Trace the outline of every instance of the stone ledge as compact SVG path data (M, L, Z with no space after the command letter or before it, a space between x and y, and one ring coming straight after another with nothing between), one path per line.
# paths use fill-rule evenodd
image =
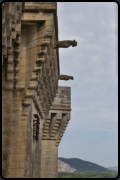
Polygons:
M52 11L57 9L52 5L46 5L42 6L44 5L40 6L42 5L38 6L34 6L30 5L31 6L25 6L25 7L24 11L28 10L31 11L32 10L37 11L42 10L46 10L50 11L51 10Z
M71 111L73 109L69 108L50 108L50 110L64 110Z

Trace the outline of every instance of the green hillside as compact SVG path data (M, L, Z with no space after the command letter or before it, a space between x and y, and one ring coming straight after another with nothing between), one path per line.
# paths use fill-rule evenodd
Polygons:
M114 166L116 167L107 167L108 169L113 171L118 172L118 166Z
M77 170L77 171L82 172L93 171L97 171L99 173L107 171L108 169L94 163L87 161L82 160L77 158L61 158L63 157L59 158L61 157L57 158L65 163L69 164L69 165Z
M114 172L110 170L107 170L107 171L99 173L94 171L88 171L84 173L85 172L75 172L77 173L73 172L58 172L58 178L117 178L118 174L117 172Z

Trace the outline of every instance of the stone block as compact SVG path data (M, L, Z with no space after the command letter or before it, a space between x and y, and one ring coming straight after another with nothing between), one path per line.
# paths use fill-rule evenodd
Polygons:
M6 168L8 164L8 161L3 160L5 161L3 161L2 159L2 168Z
M25 176L25 169L9 169L9 178L14 178L12 177L17 178L24 178Z
M31 25L33 26L28 26L27 32L28 36L31 36L31 34L36 33L37 33L37 25ZM35 14L36 14L36 13L35 12Z
M14 161L15 162L20 161L24 161L25 159L25 155L23 154L11 154L10 157L10 161Z
M27 36L27 43L32 42L32 41L37 39L38 37L37 38L37 33L32 33L31 35Z
M25 75L26 69L25 65L19 65L19 70L22 75L24 73Z
M11 145L14 146L20 146L20 145L24 146L26 141L26 137L25 139L17 138L15 138L11 140ZM19 130L21 128L20 126Z
M27 35L23 36L21 36L21 40L20 47L23 45L26 46L27 44Z
M13 86L14 88L13 83L14 82L7 82L7 84L5 84L4 89L9 90L13 90Z
M18 168L18 162L16 162L10 161L9 167L12 169L14 169Z
M24 43L21 47L20 45L20 51L26 51L27 48Z
M25 88L25 81L18 81L20 82L16 83L16 89L21 90Z
M44 13L44 14L41 12L26 12L22 14L21 20L24 21L35 21L48 20L53 20L53 14L51 13Z
M10 153L13 154L19 154L19 146L11 146L11 148Z
M20 66L25 66L26 64L26 58L20 58L19 65L19 66L22 65Z
M26 147L27 146L19 146L19 152L20 154L25 153Z
M37 48L35 47L31 48L33 49L28 49L27 52L27 57L26 55L27 58L33 56L34 54L34 57L37 53ZM36 59L35 58L35 60L36 60Z
M2 157L2 161L7 161L9 157L9 155L7 154L3 154Z
M21 52L20 50L20 58L26 58L26 53L27 55L26 50L22 50Z
M5 178L7 178L9 174L9 172L7 168L2 167L2 176Z
M24 161L22 162L17 162L18 168L21 169L25 169L25 162Z
M30 49L31 49L37 46L37 39L34 40L29 42L28 42L27 46L27 50Z
M57 118L55 119L62 119L62 113L57 113Z
M14 78L14 73L7 73L7 81L14 81L15 77Z

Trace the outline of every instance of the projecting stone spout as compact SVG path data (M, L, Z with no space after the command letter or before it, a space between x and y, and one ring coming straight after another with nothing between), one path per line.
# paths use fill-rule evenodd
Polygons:
M74 80L73 76L63 75L58 75L58 79L61 80L70 80L68 79Z
M56 41L55 43L55 47L54 45L53 49L60 48L67 48L72 45L72 47L77 46L77 43L74 39L73 41L69 40L65 40L63 41Z

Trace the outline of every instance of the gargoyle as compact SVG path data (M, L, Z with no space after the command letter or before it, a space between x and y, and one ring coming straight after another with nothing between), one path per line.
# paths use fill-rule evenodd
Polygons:
M53 49L60 48L67 48L72 45L72 47L77 46L77 43L74 39L73 41L69 40L64 40L66 41L56 41L55 43L55 47L54 45Z
M73 80L74 79L73 76L63 75L58 75L58 79L61 80L67 80L72 79Z

